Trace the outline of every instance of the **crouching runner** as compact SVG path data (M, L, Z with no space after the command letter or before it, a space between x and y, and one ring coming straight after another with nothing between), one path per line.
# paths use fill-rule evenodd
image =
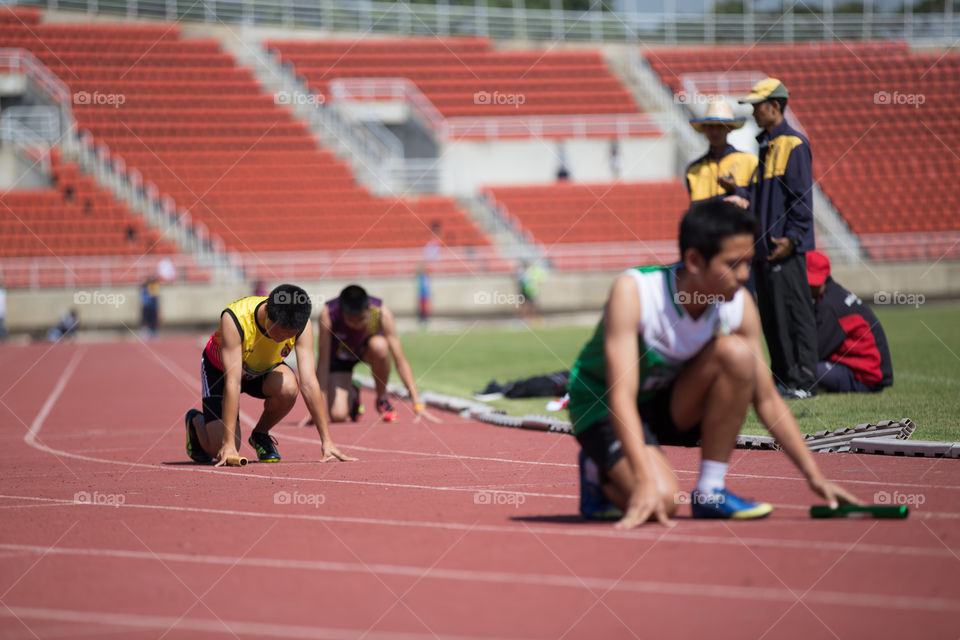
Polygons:
M221 314L219 327L207 343L201 358L202 412L190 408L185 417L187 436L187 455L196 462L215 462L217 467L225 464L229 458L238 456L241 435L238 423L240 393L263 399L263 411L248 440L261 462L276 462L281 459L276 447L276 440L268 433L294 406L298 393L303 397L322 441L322 459L356 460L338 451L331 438L326 413L326 400L315 374L314 337L310 321L311 304L308 294L300 287L284 284L277 287L266 297L246 297L229 304ZM284 361L292 350L296 353L300 379Z
M652 519L668 524L677 507L678 483L661 445L701 446L700 478L690 500L694 517L748 519L764 517L773 510L770 504L745 500L725 487L727 465L750 404L813 489L834 508L838 502L860 504L856 498L826 479L816 464L787 405L777 392L760 343L761 327L756 306L745 287L754 253L755 221L751 214L725 201L710 201L692 206L681 223L679 239L681 262L668 266L639 267L628 270L614 282L602 318L591 340L582 350L571 373L569 409L575 435L581 445L581 512L589 518L619 518L618 527L631 528Z

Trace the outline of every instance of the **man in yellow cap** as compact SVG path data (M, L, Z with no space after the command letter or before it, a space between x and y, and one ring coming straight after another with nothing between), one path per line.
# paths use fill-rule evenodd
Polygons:
M696 132L704 134L710 145L706 154L696 160L687 167L685 174L687 187L691 202L737 195L749 200L749 195L744 188L749 185L758 162L756 156L738 150L727 142L728 133L744 126L745 118L735 118L732 108L725 100L719 98L710 102L704 117L690 121L691 126Z
M763 328L771 359L771 366L781 394L788 398L807 398L816 394L817 344L816 321L806 279L805 253L815 249L812 203L812 154L808 140L786 122L784 116L789 94L782 82L775 78L766 78L753 86L750 94L739 101L743 104L752 104L754 118L762 131L757 137L759 145L759 164L748 190L750 203L759 224L753 269L757 300Z

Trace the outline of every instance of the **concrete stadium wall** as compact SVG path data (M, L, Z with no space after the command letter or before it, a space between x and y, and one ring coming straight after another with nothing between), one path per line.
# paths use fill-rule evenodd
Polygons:
M119 287L114 289L54 290L36 292L8 291L8 328L13 332L40 332L55 325L58 317L68 308L76 307L83 329L125 328L137 329L139 322L139 293L137 287ZM929 300L960 298L960 262L935 264L836 265L834 279L869 303L911 305ZM505 317L517 313L518 293L516 282L509 275L465 276L433 278L433 312L438 317L483 318ZM224 286L167 285L161 289L161 313L165 326L214 328L224 305L251 292L248 284ZM545 313L600 311L616 272L580 273L549 273L543 285L538 306ZM360 282L371 294L383 298L398 317L415 317L417 308L417 289L413 278L396 279L368 279ZM314 301L314 316L322 305L351 281L299 281Z
M676 146L671 136L646 136L619 139L618 176L610 159L611 139L603 138L575 139L531 139L461 141L447 142L441 146L441 188L444 193L459 196L472 196L483 186L530 185L555 183L562 157L569 172L569 179L578 182L608 182L619 178L627 180L664 180L675 178Z

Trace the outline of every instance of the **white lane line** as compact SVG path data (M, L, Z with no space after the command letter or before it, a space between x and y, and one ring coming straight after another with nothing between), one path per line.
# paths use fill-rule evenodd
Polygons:
M623 579L538 573L525 573L466 569L432 568L409 565L313 560L244 557L239 560L232 556L137 551L120 549L52 548L36 545L0 544L0 549L61 556L122 559L139 561L246 567L260 569L270 569L387 575L472 583L523 584L528 586L598 591L611 591L680 596L794 602L798 597L788 588ZM807 601L846 607L855 606L870 608L960 612L960 599L920 596L898 596L838 591L813 591L800 599Z
M155 505L126 502L119 505L102 505L76 502L71 500L26 496L0 495L0 499L30 500L75 505L82 508L133 509L152 511L190 513L257 518L384 526L511 534L530 533L580 538L599 538L621 540L660 540L663 532L656 528L635 529L630 531L617 531L611 525L599 526L567 527L526 525L520 526L480 524L439 521L403 520L316 514L300 514L189 507L177 505ZM810 551L812 544L814 550L846 552L849 548L849 542L797 540L778 538L738 537L704 535L671 532L666 542L702 545L725 545L741 547L745 543L752 546ZM906 545L860 543L853 552L889 555L922 556L949 558L954 556L951 550L940 547L914 547ZM683 523L684 528L690 527L691 523ZM696 524L709 524L698 520Z
M532 465L541 465L571 468L578 468L576 464L530 461L513 459L467 456L405 450L387 449L357 446L346 443L344 447L365 451L380 453L449 458L454 459L499 462ZM902 483L849 479L837 480L843 484L863 484L897 488L904 487L934 489L960 489L960 485L938 485ZM757 479L768 480L805 481L801 476L778 476L736 473L728 473L726 477L731 478ZM289 439L307 444L321 444L315 439L307 438L283 433L283 439ZM675 473L699 475L699 470L689 470L676 468Z
M247 621L221 621L199 618L181 618L101 611L88 611L18 606L0 609L0 616L50 621L147 629L172 630L225 634L233 637L246 636L255 636L331 640L354 640L361 637L376 640L498 640L488 637L441 635L398 632L373 631L368 629L335 628Z
M31 425L24 437L24 440L29 446L53 453L51 449L45 445L36 441L37 436L51 410L66 386L67 383L72 376L83 355L83 350L78 349L68 363L54 388L50 393Z

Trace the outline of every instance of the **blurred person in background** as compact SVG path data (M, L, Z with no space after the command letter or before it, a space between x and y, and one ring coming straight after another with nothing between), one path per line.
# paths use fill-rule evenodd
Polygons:
M685 172L686 185L691 202L714 198L723 198L730 195L738 195L746 199L750 196L745 189L750 183L758 163L757 157L752 154L740 151L727 142L727 137L730 132L741 128L745 122L745 118L735 118L731 106L725 100L715 100L710 103L704 117L690 121L691 127L706 137L709 143L709 148L706 154L689 165Z
M753 105L754 120L762 130L757 137L759 148L758 166L748 190L750 204L759 224L752 272L756 289L756 297L774 376L782 396L791 400L816 396L817 342L816 321L807 283L805 254L815 248L812 202L812 154L809 141L784 120L789 91L777 78L767 78L755 84L750 93L739 102Z
M828 257L816 251L809 251L806 257L808 283L815 307L818 341L817 379L820 388L830 392L878 392L893 384L892 364L886 336L879 321L871 309L862 302L859 297L844 288L831 278L831 266Z

